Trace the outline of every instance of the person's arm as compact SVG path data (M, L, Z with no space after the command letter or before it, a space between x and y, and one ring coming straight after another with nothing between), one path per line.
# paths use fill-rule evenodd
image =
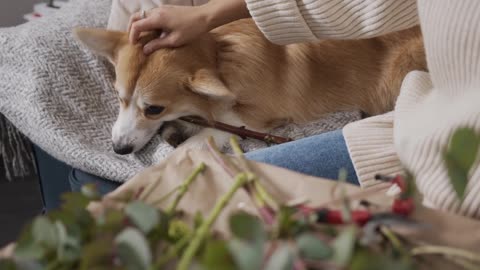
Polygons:
M416 0L245 0L252 17L267 38L273 42L280 44L285 44L323 39L355 39L372 37L408 28L418 24L418 20Z
M162 35L144 46L144 52L148 54L162 47L176 47L181 46L195 39L201 35L217 27L239 19L250 17L249 13L246 6L245 0L212 0L208 3L200 6L181 6L165 5L146 11L145 18L142 18L142 12L135 13L131 18L129 23L130 41L133 43L137 42L139 36L142 32L156 30L162 30Z

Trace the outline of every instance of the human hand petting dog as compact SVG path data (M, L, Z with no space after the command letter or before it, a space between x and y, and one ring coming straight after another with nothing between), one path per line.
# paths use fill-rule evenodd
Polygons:
M131 16L128 29L130 42L134 44L138 41L140 34L147 31L162 31L159 37L151 41L144 46L144 53L148 55L161 48L170 47L179 47L188 43L215 28L228 23L244 18L250 17L245 0L212 0L206 4L199 6L183 6L165 5L146 11L137 12Z

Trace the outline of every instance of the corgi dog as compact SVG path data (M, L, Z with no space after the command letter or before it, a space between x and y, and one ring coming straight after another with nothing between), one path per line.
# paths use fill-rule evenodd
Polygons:
M116 74L115 86L120 106L118 117L112 129L113 148L117 154L128 154L141 150L164 124L184 116L198 116L211 121L218 121L263 132L288 123L302 123L318 119L325 114L340 111L359 110L369 115L376 115L393 110L404 77L412 70L426 70L427 66L420 28L416 27L379 37L359 40L330 40L281 46L269 42L258 29L252 19L244 19L218 28L187 45L177 48L160 49L148 56L144 55L142 48L149 41L158 37L158 33L145 33L135 45L128 42L128 33L96 29L78 28L74 30L76 38L95 53L105 57L114 65ZM207 137L213 136L219 146L227 142L230 135L223 132L206 128L187 140L183 145L190 148L202 148Z

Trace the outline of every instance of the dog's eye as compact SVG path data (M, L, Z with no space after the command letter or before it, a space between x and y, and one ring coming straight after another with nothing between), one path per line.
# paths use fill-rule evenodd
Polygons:
M148 115L157 115L163 112L165 108L166 107L158 106L148 106L145 110L145 114Z

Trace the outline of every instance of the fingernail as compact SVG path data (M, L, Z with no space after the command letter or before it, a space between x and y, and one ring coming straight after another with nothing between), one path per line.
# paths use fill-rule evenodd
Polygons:
M151 48L149 48L145 47L144 50L144 54L149 55L151 52L152 51Z

